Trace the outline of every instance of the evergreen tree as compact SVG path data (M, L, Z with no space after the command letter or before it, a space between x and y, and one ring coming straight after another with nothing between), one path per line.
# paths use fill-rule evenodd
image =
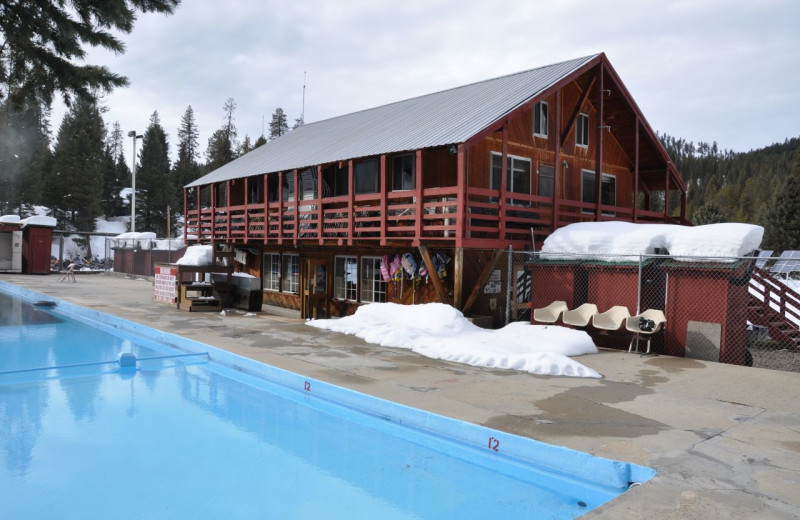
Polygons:
M93 100L95 90L108 91L128 84L127 78L114 73L104 66L81 64L86 55L85 45L104 48L120 54L125 52L125 45L113 32L130 33L138 11L171 14L181 0L118 0L114 2L83 0L71 0L70 2L58 1L31 2L27 1L5 1L0 4L0 70L0 99L8 98L17 107L36 100L49 106L55 92L60 92L68 103L75 96Z
M95 101L79 99L71 108L62 121L57 137L52 166L44 183L44 203L51 208L55 217L60 220L66 220L64 227L70 226L79 231L95 231L95 220L102 212L100 201L102 193L106 130L98 107Z
M234 120L234 113L237 106L234 98L228 98L223 107L225 114L222 127L214 132L209 139L206 154L207 161L206 168L208 172L215 170L236 158L235 151L237 147L237 131Z
M304 124L304 120L302 116L300 117L299 117L294 120L294 124L292 128L292 130L293 130L298 128Z
M254 148L248 135L246 134L244 139L239 147L237 152L237 156L242 156L249 152Z
M103 184L101 206L106 218L123 215L124 209L123 199L120 195L121 190L126 186L130 176L130 172L125 164L123 151L124 143L123 133L117 120L113 125L107 141L103 171Z
M192 107L188 106L181 120L180 126L178 130L178 153L177 160L174 166L173 175L176 185L175 198L174 207L182 211L183 207L183 187L198 178L199 178L202 172L201 167L197 161L199 153L198 148L199 132L195 121Z
M267 141L266 137L262 134L255 142L253 146L253 149L257 148L261 146L267 142Z
M50 114L37 103L31 103L17 110L11 110L7 103L0 103L0 214L15 212L21 216L27 216L30 204L41 202L42 177L51 160L49 128L47 119Z
M174 206L174 190L169 162L167 136L160 122L159 116L156 110L151 116L150 123L144 135L142 144L140 164L136 170L137 182L136 205L137 219L136 230L153 232L160 236L164 236L167 232L166 228L168 212L178 211Z
M286 115L281 107L276 109L272 116L272 119L269 125L269 140L274 139L288 132L289 128Z
M692 216L692 223L696 225L702 225L726 222L727 220L720 207L716 203L712 201L699 208Z
M800 249L800 150L798 148L790 171L775 194L771 205L765 216L765 226L764 247L780 250L795 250Z

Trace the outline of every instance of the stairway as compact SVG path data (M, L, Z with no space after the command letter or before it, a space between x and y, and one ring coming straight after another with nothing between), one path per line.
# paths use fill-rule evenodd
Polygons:
M748 304L748 319L751 323L768 328L770 338L775 341L784 344L789 348L796 349L800 347L800 295L766 271L756 267L750 282Z

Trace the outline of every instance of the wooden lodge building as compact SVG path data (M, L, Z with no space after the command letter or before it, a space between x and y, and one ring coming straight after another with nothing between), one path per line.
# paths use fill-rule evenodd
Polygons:
M468 312L498 257L497 250L538 248L546 236L559 227L575 222L609 220L685 224L686 186L648 123L604 54L597 54L303 125L185 186L184 197L187 243L211 244L239 270L261 277L264 303L301 310L303 318L350 315L359 303L378 301L413 303L442 301ZM427 267L429 281L386 282L381 278L381 258L409 252ZM680 216L650 209L655 194L664 208L679 196ZM440 278L432 258L438 253L451 259Z

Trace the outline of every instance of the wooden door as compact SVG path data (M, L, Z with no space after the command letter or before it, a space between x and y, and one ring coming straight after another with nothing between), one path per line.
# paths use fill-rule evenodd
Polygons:
M330 262L326 259L310 258L306 260L305 278L303 288L302 317L314 319L327 319L329 316L328 305L328 281L330 270Z

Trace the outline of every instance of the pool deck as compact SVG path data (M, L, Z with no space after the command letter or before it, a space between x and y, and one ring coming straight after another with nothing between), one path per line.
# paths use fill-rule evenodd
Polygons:
M180 335L310 377L425 410L601 456L650 466L658 472L655 478L581 518L591 519L800 519L800 373L767 370L661 356L646 356L609 350L577 359L605 376L602 380L537 376L508 370L486 369L429 359L408 351L371 345L357 338L309 327L298 318L279 315L270 308L252 318L240 313L190 313L152 302L152 282L109 275L77 275L77 283L57 283L57 276L29 276L0 274L1 280L155 328Z

